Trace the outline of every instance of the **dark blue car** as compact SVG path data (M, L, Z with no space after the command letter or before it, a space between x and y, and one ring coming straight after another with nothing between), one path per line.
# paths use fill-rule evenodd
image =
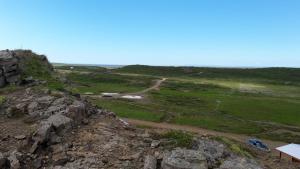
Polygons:
M263 143L263 142L257 139L249 139L248 142L248 144L260 150L269 152L270 150L267 146L267 145Z

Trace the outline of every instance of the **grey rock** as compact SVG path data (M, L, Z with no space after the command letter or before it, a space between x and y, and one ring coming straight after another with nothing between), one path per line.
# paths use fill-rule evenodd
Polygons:
M218 167L223 159L224 159L231 155L224 144L217 142L217 141L206 138L202 138L197 140L195 145L194 148L203 153L206 158L208 163L209 168L213 168Z
M39 98L36 100L36 101L41 104L48 105L50 105L54 99L54 97L50 96L44 96Z
M62 97L63 98L56 99L52 104L52 106L55 106L64 104L66 102L66 98Z
M3 169L10 167L9 166L9 162L7 158L2 155L4 154L0 153L0 168Z
M39 169L42 165L42 159L38 158L39 159L35 159L33 162L33 165L34 169Z
M0 70L0 87L4 87L6 83L5 81L5 77L1 75L1 68Z
M70 105L67 109L67 115L71 118L77 123L80 124L85 117L86 115L86 107L84 103L80 101L76 100L75 100L72 105Z
M153 140L151 144L151 148L155 148L159 147L159 146L161 142L158 140Z
M23 114L27 112L27 104L25 103L20 103L15 106L15 107L19 113Z
M257 164L258 163L251 159L249 159L238 157L234 158L227 159L225 162L223 162L219 169L262 169L262 167Z
M18 140L22 140L26 138L26 136L24 135L18 135L14 137L14 138Z
M208 168L205 156L199 151L183 149L178 148L170 152L165 153L162 163L162 169L208 169Z
M51 116L47 119L47 123L51 124L56 130L58 133L62 133L60 132L65 131L71 129L72 125L72 119L69 118L61 114L56 114Z
M40 125L34 136L34 138L33 138L36 142L41 143L47 142L49 139L50 133L53 129L53 125L47 121L42 121L40 124Z
M144 169L156 169L157 165L157 160L154 156L148 155L145 157L144 164Z
M11 169L19 169L21 167L20 164L19 160L17 159L19 158L23 155L22 154L16 151L13 151L8 158L9 162L10 160L10 165Z
M60 153L54 154L53 153L52 159L55 165L63 165L69 161L69 158L65 152Z
M38 102L31 102L27 107L28 113L30 114L37 110L38 110L38 106L39 106Z
M13 55L11 51L7 50L2 50L4 51L0 51L0 59L1 61L5 61L13 59Z
M6 77L6 81L10 84L16 84L20 81L21 77L19 74L14 74L12 75L8 76L10 77Z

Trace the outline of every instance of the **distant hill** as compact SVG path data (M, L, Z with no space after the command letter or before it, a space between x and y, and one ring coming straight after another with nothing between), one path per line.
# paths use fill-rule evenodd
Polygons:
M163 76L181 76L205 78L217 78L232 79L230 78L239 79L253 79L265 81L269 81L273 83L296 84L300 84L300 68L221 68L199 67L173 67L157 66L135 65L126 66L118 69L115 71L122 73L132 73L152 75Z

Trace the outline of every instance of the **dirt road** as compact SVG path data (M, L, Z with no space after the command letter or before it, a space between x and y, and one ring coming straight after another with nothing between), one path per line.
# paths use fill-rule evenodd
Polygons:
M239 142L244 143L251 137L246 135L229 133L220 132L212 130L205 129L197 127L183 125L179 125L166 123L159 123L147 121L132 119L128 119L126 118L122 120L124 120L131 124L136 125L140 125L149 127L154 128L160 129L175 130L179 130L196 133L199 134L204 135L221 136L229 138L235 140ZM269 146L272 150L279 146L285 145L287 143L273 141L267 140L261 140L264 142Z
M156 83L152 86L139 92L132 93L132 94L137 95L142 95L152 90L156 90L159 89L159 88L163 82L167 80L167 78L163 78L161 79L156 81Z

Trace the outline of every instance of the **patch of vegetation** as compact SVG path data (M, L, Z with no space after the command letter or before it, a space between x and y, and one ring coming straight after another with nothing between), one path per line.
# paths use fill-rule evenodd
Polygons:
M19 89L19 87L15 85L11 84L12 85L8 85L2 88L0 88L0 93L3 94L11 93Z
M6 100L6 97L5 96L1 96L0 94L0 106L4 104Z
M270 133L258 134L255 136L259 137L272 140L276 140L290 143L300 144L300 136L289 132L283 132L281 133Z
M75 66L69 65L71 66L56 66L55 69L64 70L68 70L75 71L84 72L105 73L110 71L111 70L102 67L92 66Z
M231 151L239 155L244 156L249 158L253 158L253 156L250 152L250 151L246 149L246 148L242 146L238 143L234 141L224 137L215 137L214 139L225 144Z
M107 100L103 99L103 100L94 99L92 100L91 100L94 104L98 106L112 111L116 113L118 116L126 118L132 118L141 120L145 120L150 121L159 122L163 114L158 112L150 107L145 106L137 104L136 104L133 102L128 101L124 100L112 100L114 99Z
M103 92L119 92L123 93L128 92L136 92L144 89L152 85L153 83L154 78L141 76L137 77L127 76L114 74L100 73L83 74L77 73L71 73L67 75L67 78L74 83L73 88L76 91L83 94L87 92L91 92L95 94L99 94Z
M29 57L25 58L22 64L23 64L22 69L23 71L22 78L30 77L31 76L35 79L47 81L46 82L45 86L52 90L64 90L65 87L61 81L56 78L55 78L54 74L51 69L52 69L51 65L49 65L49 64L45 58L46 57L41 57L37 56L33 53L28 53Z
M165 138L171 140L173 145L176 147L182 147L191 148L192 146L193 140L193 136L191 134L181 131L177 131L174 130L170 131L161 135L162 138Z

